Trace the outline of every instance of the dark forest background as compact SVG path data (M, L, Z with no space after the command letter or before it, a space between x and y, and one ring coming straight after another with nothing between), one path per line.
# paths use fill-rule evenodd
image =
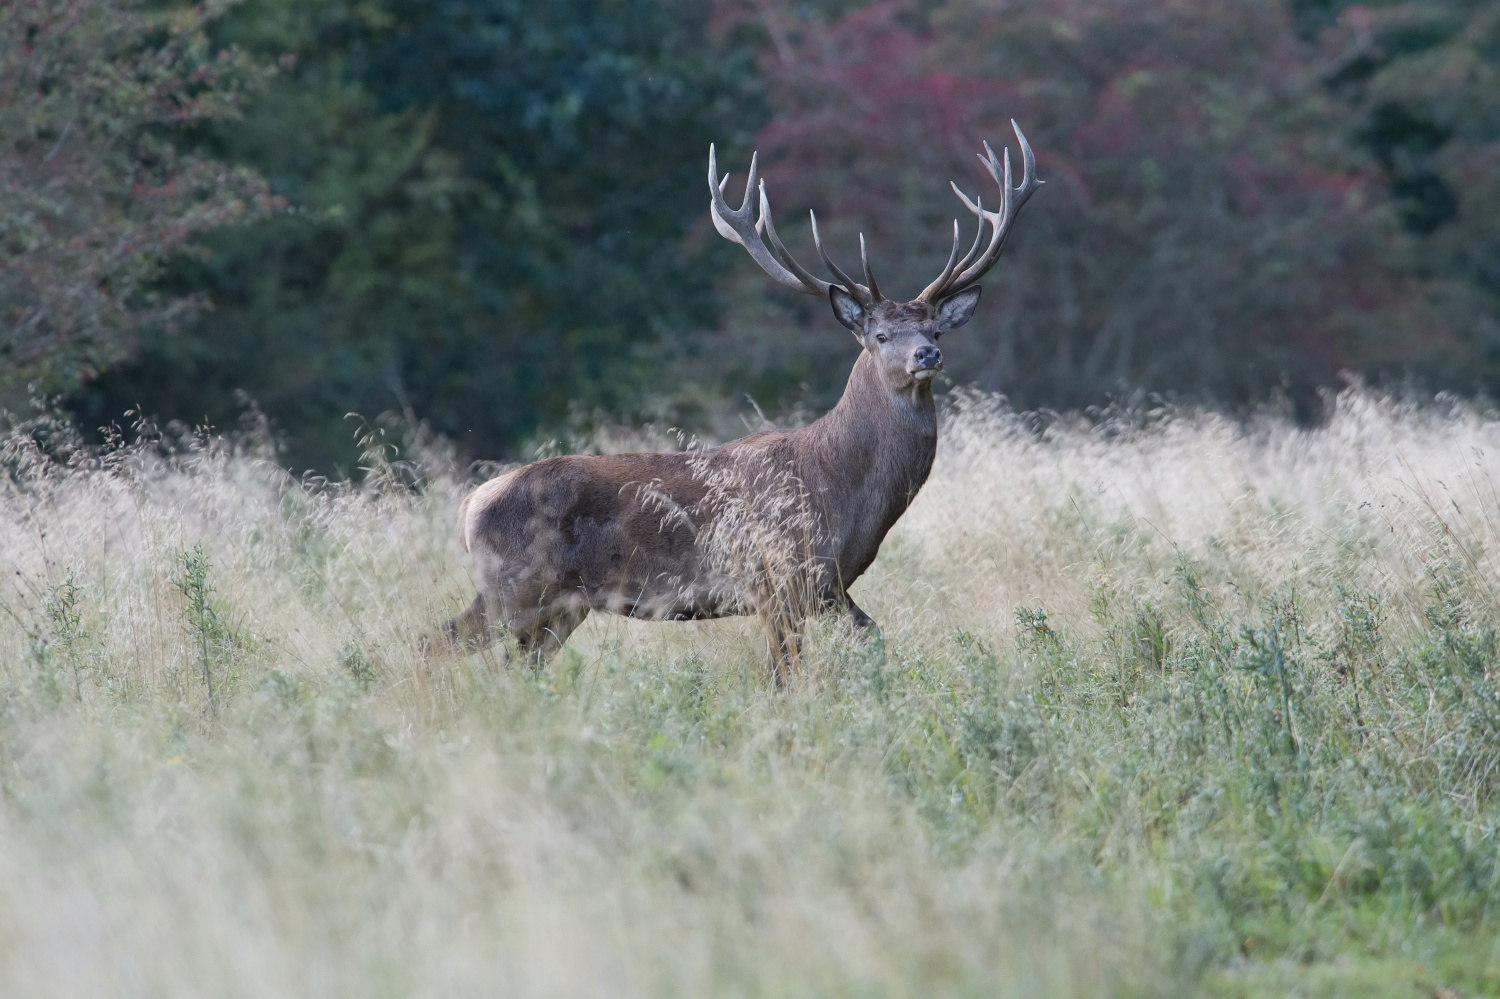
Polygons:
M0 404L16 409L45 394L90 426L126 421L127 409L197 424L233 425L252 398L282 431L293 468L350 469L356 455L348 412L407 411L475 458L524 457L537 441L600 421L653 421L720 434L749 397L766 412L816 411L837 396L855 349L821 302L777 289L707 222L707 145L739 176L759 148L783 235L802 260L813 257L804 212L816 207L837 253L853 264L863 230L883 288L910 298L942 267L958 205L946 182L995 197L973 153L1008 141L1014 116L1035 146L1046 188L1028 205L973 324L944 343L952 381L1004 392L1020 407L1079 408L1140 392L1167 393L1233 408L1280 397L1308 414L1345 373L1479 395L1500 390L1500 1L1348 3L1337 0L717 0L249 0L186 5L125 0L8 0L0 14Z

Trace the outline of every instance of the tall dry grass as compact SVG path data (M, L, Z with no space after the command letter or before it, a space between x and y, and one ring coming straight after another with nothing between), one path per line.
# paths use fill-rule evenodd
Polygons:
M853 595L884 627L881 648L851 649L831 626L811 636L786 691L767 681L761 630L750 620L656 625L594 615L545 669L503 668L493 656L424 657L422 639L473 595L452 518L470 477L422 441L399 462L372 431L364 485L294 480L279 468L263 432L88 450L62 424L38 418L5 438L0 549L0 991L8 995L1149 995L1500 989L1492 912L1500 725L1493 673L1500 418L1457 402L1415 406L1353 389L1315 430L1269 416L1246 425L1204 412L1121 414L1088 423L1010 413L990 398L962 395L948 409L935 473Z
M1500 565L1500 424L1493 413L1451 399L1418 405L1360 389L1338 395L1323 426L1302 428L1269 414L1247 424L1210 412L1164 410L1148 414L1120 414L1090 423L1010 413L982 396L960 396L944 429L940 461L917 503L896 528L879 569L920 572L941 629L1006 620L1016 606L1042 605L1083 626L1100 597L1161 598L1184 557L1208 568L1221 595L1236 612L1251 613L1271 592L1300 580L1313 600L1331 598L1328 581L1380 593L1397 624L1417 624L1431 595L1429 571L1436 560L1457 558L1488 591Z

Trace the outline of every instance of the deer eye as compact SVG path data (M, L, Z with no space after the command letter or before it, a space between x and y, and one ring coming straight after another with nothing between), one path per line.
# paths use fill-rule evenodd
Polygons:
M876 338L879 343L883 343L887 342L887 336L883 334L877 334Z

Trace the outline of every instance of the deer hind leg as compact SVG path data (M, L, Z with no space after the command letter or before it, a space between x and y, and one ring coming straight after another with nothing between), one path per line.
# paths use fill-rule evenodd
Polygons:
M490 623L488 603L484 593L480 592L467 610L444 623L441 629L453 651L477 651L487 647L494 641L495 633Z
M467 610L446 622L442 628L450 647L457 652L474 652L489 648L501 634L512 638L523 656L540 661L554 653L589 614L587 603L571 598L548 600L537 594L546 592L540 588L525 587L520 593L512 592L498 598L482 589Z
M559 601L549 607L523 615L517 615L509 626L509 630L516 640L518 649L527 660L539 666L562 646L573 632L588 616L590 607L582 602Z

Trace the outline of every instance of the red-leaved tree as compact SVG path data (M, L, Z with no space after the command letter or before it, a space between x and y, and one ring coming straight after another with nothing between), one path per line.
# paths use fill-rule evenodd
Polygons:
M1085 405L1124 388L1168 389L1231 402L1258 397L1280 381L1303 396L1345 367L1398 367L1454 345L1454 336L1398 253L1406 238L1391 208L1377 164L1349 141L1348 112L1325 82L1336 41L1300 37L1285 0L949 0L924 13L903 0L881 0L829 21L798 17L783 0L721 0L720 23L761 25L775 118L758 138L781 231L808 240L796 214L813 206L846 260L855 264L856 227L869 237L882 286L908 298L942 268L957 215L971 239L973 220L946 187L949 179L994 206L998 191L973 158L983 140L1014 145L1008 119L1017 118L1035 148L1046 185L1026 209L1001 263L988 278L978 320L943 344L955 374L1033 405Z

